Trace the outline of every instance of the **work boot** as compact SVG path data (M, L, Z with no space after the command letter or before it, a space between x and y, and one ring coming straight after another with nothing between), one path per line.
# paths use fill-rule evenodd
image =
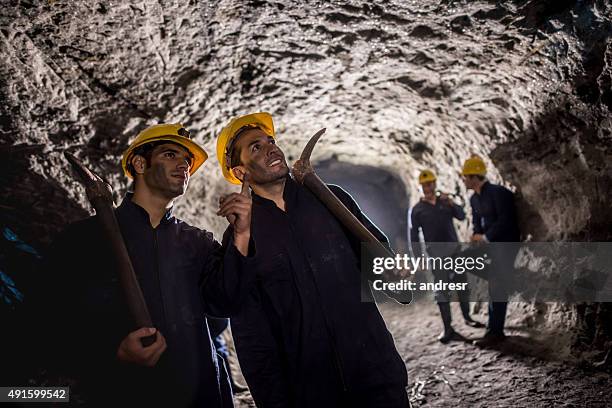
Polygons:
M505 334L501 333L497 333L487 332L483 338L474 341L473 344L478 347L483 348L488 348L493 347L503 342L506 338Z
M469 302L460 302L460 306L464 320L466 325L476 328L481 328L486 327L481 323L473 319L472 318L469 313Z
M484 324L475 320L468 316L468 318L465 318L464 321L466 325L476 328L484 328L485 326Z
M437 304L438 305L442 319L443 324L444 328L443 332L438 336L438 340L442 343L445 344L452 340L452 339L456 337L456 333L451 325L451 315L450 304L447 302L442 302Z
M449 328L451 329L444 329L440 335L436 338L443 344L446 344L455 339L459 339L460 337L457 332L456 333L452 327Z

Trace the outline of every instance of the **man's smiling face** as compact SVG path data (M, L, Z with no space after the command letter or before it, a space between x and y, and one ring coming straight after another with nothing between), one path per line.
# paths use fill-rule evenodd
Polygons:
M245 131L240 134L234 148L240 159L240 165L235 167L234 170L238 169L240 171L234 173L248 173L250 182L259 185L270 183L283 178L289 173L289 169L284 154L276 144L274 138L268 135L262 130L257 128L253 128Z

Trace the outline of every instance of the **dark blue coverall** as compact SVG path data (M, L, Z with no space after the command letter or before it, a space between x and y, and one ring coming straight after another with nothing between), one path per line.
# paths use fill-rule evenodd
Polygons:
M129 317L117 275L115 262L109 244L105 239L98 218L92 217L72 224L56 239L48 254L49 301L46 318L53 332L49 333L56 365L62 374L77 380L78 387L72 390L83 398L88 406L139 406L206 407L225 408L233 406L230 387L211 341L205 315L227 316L237 310L241 292L248 283L253 256L243 257L233 244L231 233L225 237L223 246L213 239L212 234L192 226L176 218L168 211L156 228L151 227L149 215L143 208L132 202L129 193L116 211L118 222L154 325L167 340L167 348L154 368L121 363L116 358L117 348L124 337L136 328Z
M465 213L462 207L453 202L449 202L436 198L435 205L422 199L411 209L411 220L410 239L415 257L420 255L420 248L418 229L422 229L425 242L434 244L428 246L428 255L433 256L452 256L457 246L450 244L458 242L458 238L452 219L465 220ZM449 330L451 325L450 298L450 291L435 291L435 299L439 306L445 330ZM459 274L442 270L432 270L435 281L462 283L467 282L465 274ZM469 320L469 290L458 291L462 314L466 320Z
M470 198L475 234L484 234L487 241L494 243L507 242L520 242L520 235L513 193L505 187L487 182L482 185L480 193L474 193ZM498 335L503 335L507 306L509 280L512 279L514 259L517 253L518 245L505 245L495 244L490 246L493 265L490 269L488 279L490 300L487 333Z
M253 194L252 235L257 250L258 266L256 283L238 315L232 319L232 329L241 368L257 406L266 408L281 407L337 408L346 407L391 407L404 408L409 405L406 392L407 374L404 362L398 352L375 303L361 301L360 244L313 194L288 176L284 189L285 212L272 201ZM381 240L387 242L386 238L361 211L351 196L337 186L330 186L334 194Z

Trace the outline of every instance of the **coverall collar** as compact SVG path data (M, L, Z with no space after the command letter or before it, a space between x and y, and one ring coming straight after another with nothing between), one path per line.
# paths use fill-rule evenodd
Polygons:
M480 193L478 193L474 192L478 195L482 195L483 192L487 189L490 184L491 183L487 180L486 179L481 188Z
M148 212L142 207L132 201L133 196L133 192L127 192L118 209L119 212L125 213L132 217L140 220L150 225L150 216ZM163 225L171 222L173 217L172 213L174 207L172 206L166 211L164 215L161 219L159 225Z
M288 213L294 207L297 198L298 186L289 173L286 177L286 180L283 191L283 198L285 202L286 210ZM265 205L277 207L274 201L264 198L260 196L253 192L252 198L254 202Z

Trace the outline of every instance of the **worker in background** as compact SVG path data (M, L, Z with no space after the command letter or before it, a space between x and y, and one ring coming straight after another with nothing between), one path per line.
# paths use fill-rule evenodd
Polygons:
M455 250L458 239L453 220L465 221L465 213L462 207L454 202L446 193L437 194L437 178L433 171L427 169L420 172L418 179L423 195L415 206L410 211L410 239L413 256L421 256L419 230L421 230L424 240L427 244L427 255L434 257L438 256L442 257L451 256ZM450 292L446 290L435 291L434 297L439 307L444 329L437 339L443 343L447 343L451 340L463 338L456 333L451 324ZM469 300L469 289L457 291L463 317L466 324L473 327L483 327L482 324L472 319L469 312L470 307ZM460 274L452 271L434 269L432 273L435 281L466 283L465 273Z
M461 172L466 188L475 192L470 198L470 202L472 210L473 228L472 242L493 243L487 246L486 250L490 255L492 262L488 272L489 298L487 330L483 338L475 342L476 346L485 347L494 345L505 339L504 329L507 305L509 283L512 278L514 259L517 253L518 246L514 244L504 245L499 243L512 243L520 241L520 236L513 193L505 187L491 183L486 178L487 171L483 159L476 154L465 161Z

